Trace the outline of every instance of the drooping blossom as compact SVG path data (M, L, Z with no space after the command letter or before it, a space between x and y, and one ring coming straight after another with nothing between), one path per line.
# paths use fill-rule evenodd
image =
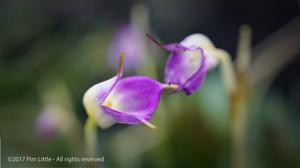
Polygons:
M115 122L119 123L130 124L141 124L143 123L152 128L155 128L155 126L149 122L159 103L160 97L163 90L172 88L176 89L176 85L163 84L156 81L148 77L140 76L135 76L129 77L122 79L123 65L123 59L120 59L120 62L117 75L103 82L97 84L88 89L83 98L83 103L89 116L93 118L98 124L101 128L106 128L110 126Z
M179 85L178 91L184 90L187 95L191 94L199 88L203 82L205 78L206 74L208 70L213 68L217 63L217 59L214 55L213 50L214 46L206 36L199 34L194 34L187 37L179 43L173 43L164 45L159 42L151 35L147 34L150 39L161 47L165 49L171 53L167 61L165 68L165 75L164 79L166 83L175 84Z
M118 28L114 34L113 33L112 41L108 49L108 62L111 66L116 67L115 61L116 62L117 62L119 53L123 52L126 53L126 60L124 60L124 69L126 70L130 70L130 71L139 69L146 65L146 45L144 35L139 29L138 27L132 24L125 24L118 27Z

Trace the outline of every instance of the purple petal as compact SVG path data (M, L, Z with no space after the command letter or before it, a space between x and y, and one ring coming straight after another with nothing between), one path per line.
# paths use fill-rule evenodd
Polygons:
M108 60L110 65L114 67L115 66L115 62L118 60L118 56L121 52L125 52L126 56L126 59L124 63L124 68L127 70L134 70L142 67L145 65L146 61L145 52L146 54L146 47L144 37L143 35L138 28L130 24L128 24L120 26L114 35L110 46L108 50Z
M189 49L189 48L186 47L180 44L176 43L174 43L170 44L162 45L162 47L168 51L173 52L183 52Z
M185 84L183 88L185 92L189 95L191 94L199 88L202 84L204 80L209 66L208 66L207 62L207 58L205 57L204 56L201 63L201 67L198 70Z
M181 43L173 43L164 45L151 35L150 34L146 34L147 37L161 48L165 49L171 53L167 61L165 69L165 82L172 84L180 85L177 91L184 90L187 94L191 94L202 84L209 66L209 60L204 53L203 49L198 46L203 41L201 41L204 37L197 35L190 36L182 41Z
M200 48L187 48L183 46L182 48L186 48L185 50L181 51L176 50L172 52L168 59L165 70L165 82L175 84L177 84L181 87L179 88L183 90L188 94L190 94L196 90L202 83L207 71L206 58L203 53L203 50ZM175 49L179 48L180 44L177 44L177 48Z
M160 83L150 78L141 76L137 76L133 77L130 77L120 80L108 96L104 102L102 106L106 113L112 116L116 121L120 123L135 124L141 124L143 120L148 121L150 120L159 103L161 93L164 88L163 84Z
M42 111L38 116L36 123L36 128L38 135L42 137L43 138L47 139L53 137L56 132L58 131L59 121L58 117L50 111L48 110L44 110L46 111Z

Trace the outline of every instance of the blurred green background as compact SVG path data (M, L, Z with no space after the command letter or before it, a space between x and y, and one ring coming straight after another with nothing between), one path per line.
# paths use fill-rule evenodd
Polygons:
M163 82L163 70L167 55L143 36L148 31L165 43L178 42L188 35L194 33L202 33L208 36L217 47L227 50L235 60L238 41L239 27L243 24L249 24L253 31L250 77L251 92L244 130L245 139L246 167L300 167L300 62L299 55L300 33L299 0L267 0L263 1L215 0L154 0L150 1L134 0L112 1L98 0L1 0L0 5L0 132L1 142L1 167L85 167L86 163L53 163L8 162L8 156L51 156L79 157L84 156L83 127L87 116L82 104L82 96L89 87L115 75L116 71L110 60L109 50L112 45L115 33L121 25L132 24L138 27L145 44L143 59L146 63L142 67L125 70L125 76L134 75L146 75ZM105 160L99 167L231 167L230 115L229 98L225 91L219 67L208 73L204 84L195 94L188 96L181 94L170 95L164 94L152 121L159 128L152 130L143 125L127 125L117 124L105 130L98 129L99 145L97 149L99 157L105 156Z

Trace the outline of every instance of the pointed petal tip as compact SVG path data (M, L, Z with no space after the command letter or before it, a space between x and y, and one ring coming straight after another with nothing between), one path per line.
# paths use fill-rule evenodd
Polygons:
M167 84L163 84L163 89L176 92L179 90L180 86L177 84L173 84L169 83Z
M144 119L139 119L141 118L137 119L140 121L148 127L152 129L156 129L157 127L157 126Z
M123 71L124 63L125 52L123 52L120 54L119 61L118 72L118 76L122 76L123 75Z
M149 33L146 33L147 38L148 38L157 45L162 48L163 48L163 47L162 43L157 40L154 36Z

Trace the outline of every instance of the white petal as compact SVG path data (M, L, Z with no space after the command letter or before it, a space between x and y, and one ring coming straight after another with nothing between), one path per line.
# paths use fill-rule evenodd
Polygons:
M108 115L103 111L101 105L109 92L118 79L117 80L117 76L97 84L88 89L84 95L83 99L83 103L89 117L93 118L99 125L102 128L106 128L112 125L115 121Z
M183 40L179 43L186 47L194 49L198 47L201 47L204 51L204 53L207 57L207 61L209 68L210 69L212 69L218 64L218 60L216 56L217 52L218 49L217 49L208 37L202 34L198 33L199 34L193 34L188 36Z

